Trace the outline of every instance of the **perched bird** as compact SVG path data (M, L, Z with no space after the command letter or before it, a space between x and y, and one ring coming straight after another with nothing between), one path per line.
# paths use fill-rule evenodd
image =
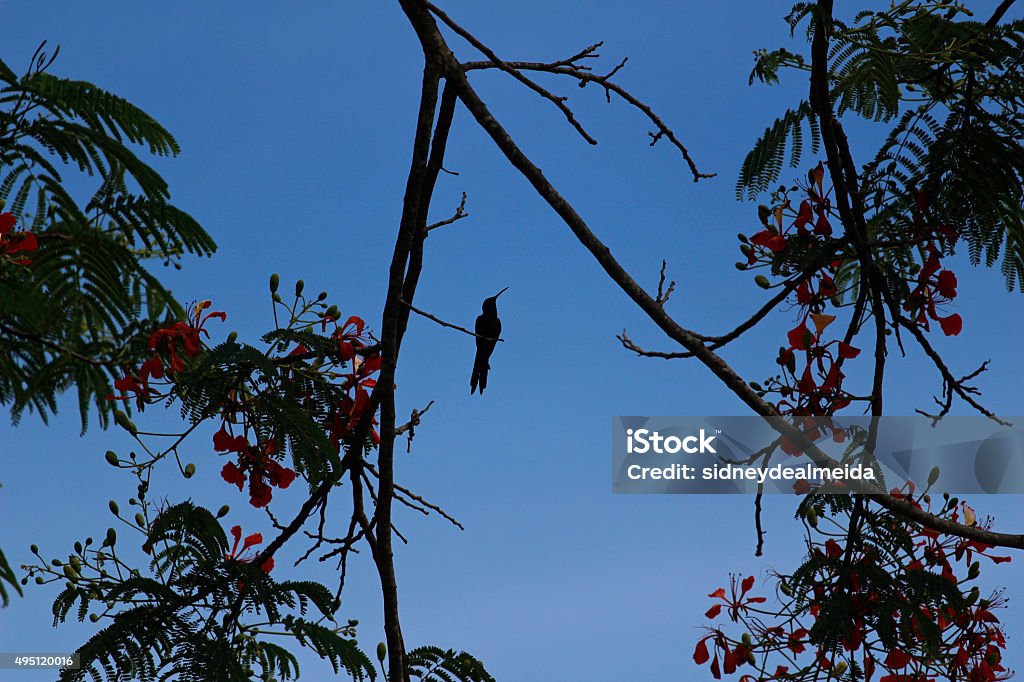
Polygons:
M475 392L478 386L481 394L487 386L487 377L489 369L489 358L494 350L501 331L501 323L498 317L496 302L498 297L508 289L507 287L495 295L484 300L482 306L482 314L477 317L475 327L477 348L471 378L471 395Z

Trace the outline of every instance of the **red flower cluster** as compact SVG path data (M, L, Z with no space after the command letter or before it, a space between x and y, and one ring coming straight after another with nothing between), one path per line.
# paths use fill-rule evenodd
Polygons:
M935 246L929 245L925 248L928 256L917 278L917 285L910 294L903 308L916 315L916 322L925 329L929 329L929 318L938 322L945 335L957 335L961 332L963 324L961 316L955 313L944 317L939 315L937 310L938 306L952 301L957 295L957 277L951 270L941 269L941 253Z
M257 557L253 556L246 556L244 553L252 547L262 543L263 539L261 533L255 533L245 537L244 542L242 539L242 530L240 526L236 525L230 529L234 540L231 552L225 555L225 560L230 561L235 561L241 563L250 563ZM269 557L260 567L265 573L269 573L274 567L274 561L273 557ZM241 542L241 548L238 547Z
M787 214L792 215L789 199L773 210L763 206L760 212L762 224L765 229L750 236L749 243L758 248L745 248L744 252L748 260L747 264L751 265L762 259L774 260L775 256L785 250L791 239L813 239L812 235L825 239L831 237L833 232L828 216L831 206L830 200L823 191L824 166L819 162L818 166L810 171L809 178L810 182L806 188L808 198L801 201L799 207L788 228L784 226L784 218Z
M232 436L228 429L228 425L225 421L213 438L214 449L218 452L232 452L238 455L238 463L231 461L224 465L221 471L221 476L226 482L236 485L240 492L248 479L250 503L257 508L266 506L272 500L272 486L284 489L290 486L296 476L296 472L283 466L273 458L277 453L277 445L275 440L267 441L258 446L250 445L245 436Z
M937 244L944 243L951 246L957 241L956 230L948 225L930 226L927 217L929 198L926 192L914 188L913 225L913 239L923 241L926 258L910 294L904 304L904 309L911 313L918 325L928 330L930 319L938 322L945 335L957 335L962 331L963 322L960 314L952 314L944 317L938 314L937 306L951 302L957 296L957 276L951 271L942 269L941 262L942 253Z
M0 213L0 263L7 262L23 265L31 264L31 259L25 255L19 256L13 255L22 252L28 253L34 251L38 248L38 241L35 235L28 231L13 233L12 230L18 219L9 212Z
M369 345L369 340L364 336L365 322L360 318L352 315L343 326L337 326L331 337L338 343L338 356L340 360L351 363L351 370L345 377L343 388L349 393L340 400L327 417L325 424L329 438L335 447L340 447L341 442L346 439L371 407L370 392L376 385L376 380L370 376L381 369L381 356L378 352L362 357L358 354L359 350ZM372 427L377 424L376 416L371 416L370 436L375 445L380 441L379 433ZM324 321L325 326L330 318Z
M169 364L168 369L173 372L181 371L184 367L184 361L178 354L179 350L190 359L196 357L201 350L201 335L209 336L209 332L203 327L210 318L218 318L222 321L226 321L226 312L212 312L204 313L211 305L211 301L205 300L197 304L190 310L186 321L179 321L166 328L160 329L152 333L147 344L150 350L167 356Z
M731 647L729 641L719 629L699 640L692 657L699 666L711 660L710 670L715 679L721 679L722 673L731 674L739 667L747 663L754 664L752 641L747 638ZM738 584L735 576L731 580L731 593L728 597L724 588L720 588L707 596L720 600L724 603L713 605L704 615L710 619L717 617L721 612L723 605L728 607L731 621L737 622L741 613L748 613L751 604L758 604L767 601L764 597L746 597L753 586L755 579L750 575ZM707 645L710 640L715 648L713 658L709 652ZM719 664L719 651L722 651L722 662ZM746 675L740 680L755 679Z
M817 565L813 583L800 595L783 581L779 591L791 599L775 611L750 608L765 599L747 596L755 580L733 581L730 597L722 587L708 596L719 601L704 614L709 620L718 617L726 606L731 620L749 630L739 639L731 639L721 628L713 629L698 642L693 657L698 666L712 660L709 643L715 647L711 670L716 679L763 655L782 655L797 666L779 665L772 674L766 663L757 680L785 680L848 679L843 673L856 662L867 682L928 682L941 678L988 682L1008 679L1009 674L1001 663L1006 640L993 609L1002 606L1000 598L982 599L975 587L960 600L921 603L901 591L915 572L933 570L956 586L978 577L975 555L986 556L997 564L1011 559L990 555L988 545L907 524L891 528L912 538L917 559L900 567L901 558L884 554L869 543L846 547L841 538L829 537L812 545L812 559ZM838 644L812 641L814 626L804 620L827 616L831 620L826 629L834 632L837 616L846 620ZM948 498L938 515L958 522L962 510L967 525L978 525L973 509ZM902 489L893 489L892 495L922 510L929 499L910 482ZM965 578L957 578L955 564L970 566ZM925 646L926 641L941 641L938 651ZM800 663L796 657L805 653L814 660ZM739 682L750 682L754 677L743 675ZM780 619L773 623L767 618L774 615Z
M210 312L202 315L211 305L210 300L205 300L192 307L186 321L177 322L168 327L156 330L149 336L148 349L156 353L144 362L136 373L128 374L114 382L115 389L121 392L121 396L108 395L107 400L129 400L129 394L134 394L137 408L142 410L151 397L160 394L150 386L150 379L163 379L167 372L178 372L184 368L184 361L178 353L178 349L190 359L195 357L201 352L201 335L210 335L203 327L210 318L226 319L226 312Z

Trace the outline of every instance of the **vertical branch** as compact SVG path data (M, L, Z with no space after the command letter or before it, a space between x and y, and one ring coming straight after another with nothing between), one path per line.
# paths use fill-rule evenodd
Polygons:
M378 448L379 486L373 522L378 531L375 542L371 547L380 580L384 606L384 623L388 652L389 679L395 682L405 682L408 678L404 644L399 617L397 580L395 571L392 538L392 506L394 490L395 399L393 390L399 351L408 313L404 308L402 296L412 297L417 279L408 282L410 290L407 294L407 273L411 257L415 259L416 277L419 272L425 217L420 215L421 208L430 202L423 191L427 183L431 135L437 103L440 75L436 62L426 55L411 165L403 202L403 209L389 273L388 291L381 324L381 349L382 365L375 393L380 405L380 427L381 441Z

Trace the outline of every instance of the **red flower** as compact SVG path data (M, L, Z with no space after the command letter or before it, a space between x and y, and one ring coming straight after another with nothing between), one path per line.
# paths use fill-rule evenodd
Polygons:
M750 242L755 245L760 246L776 253L785 249L787 241L785 237L771 230L764 230L755 234L750 238Z
M4 260L4 256L12 255L19 252L32 252L38 248L38 240L32 232L21 232L12 234L11 231L18 220L12 213L0 213L0 263ZM9 259L16 264L27 265L31 264L31 259L24 256Z
M247 536L242 541L242 531L241 526L236 525L230 529L231 534L234 538L234 542L230 553L225 555L225 560L232 561L236 561L240 563L250 563L255 560L258 556L245 556L247 550L256 545L262 544L263 540L261 533L254 533ZM260 567L264 572L269 573L273 569L274 565L273 557L268 557ZM242 546L239 548L240 541Z
M210 336L204 328L205 323L211 318L217 318L222 321L226 320L226 312L211 312L203 314L211 305L211 301L205 299L191 308L187 320L177 322L168 327L157 330L151 334L148 344L149 350L166 352L170 359L170 369L174 372L180 372L184 367L184 362L178 354L179 349L190 358L196 357L201 350L201 335Z

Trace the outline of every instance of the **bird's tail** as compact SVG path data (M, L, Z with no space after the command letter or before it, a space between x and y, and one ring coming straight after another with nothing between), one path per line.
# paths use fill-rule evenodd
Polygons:
M482 395L487 384L487 379L489 368L489 363L485 360L479 357L474 360L474 365L471 377L471 394L475 393L478 386Z

